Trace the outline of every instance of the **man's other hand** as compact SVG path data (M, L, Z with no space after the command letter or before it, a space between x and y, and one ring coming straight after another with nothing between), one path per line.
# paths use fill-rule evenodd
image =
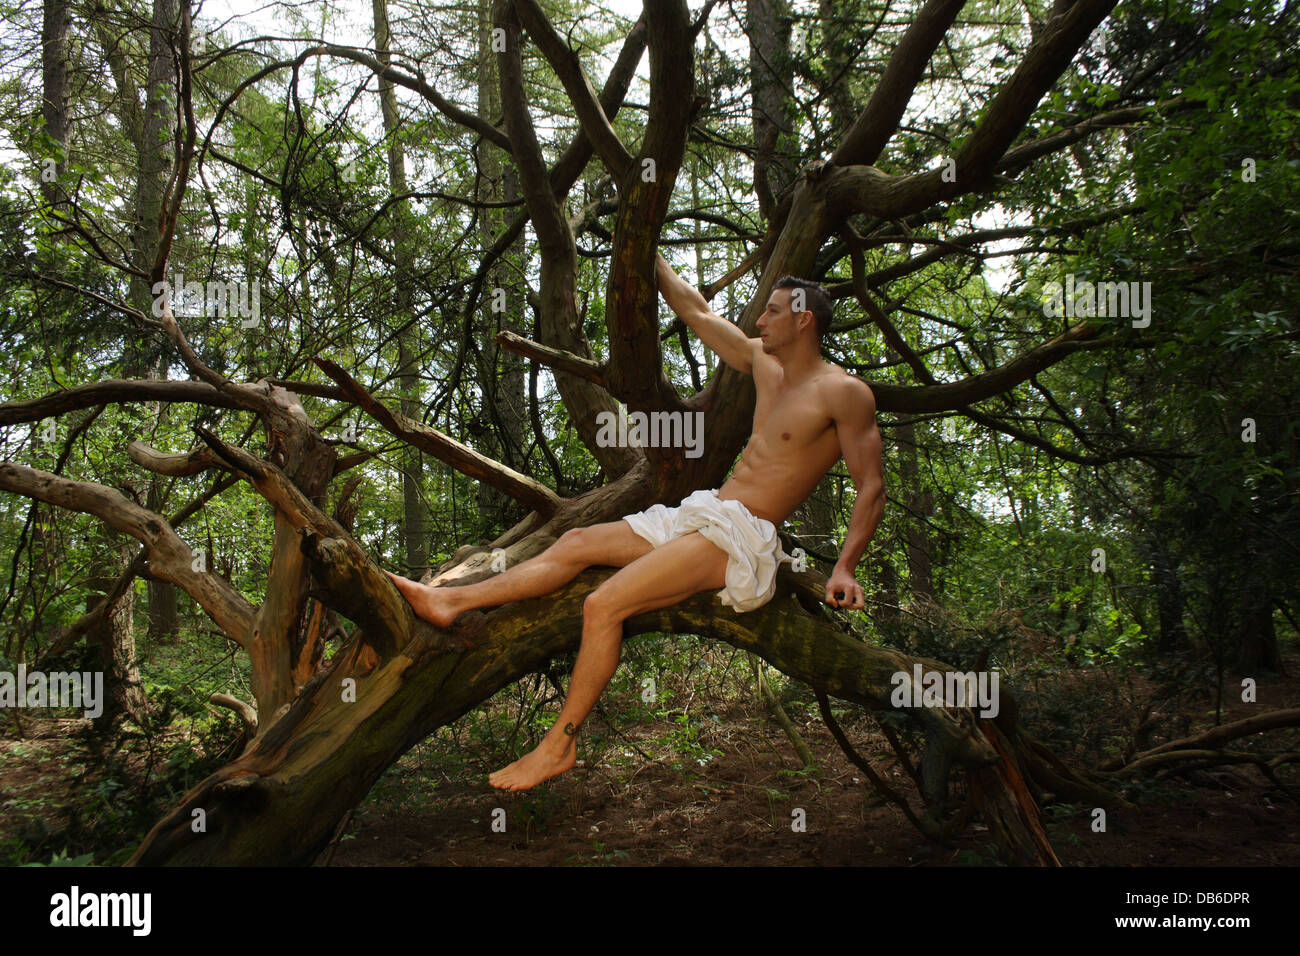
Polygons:
M836 608L860 610L865 607L865 596L863 588L849 571L836 567L827 581L825 597L826 603Z

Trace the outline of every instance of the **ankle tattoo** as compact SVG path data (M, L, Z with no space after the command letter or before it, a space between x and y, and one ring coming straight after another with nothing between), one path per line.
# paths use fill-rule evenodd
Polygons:
M571 722L567 722L563 730L564 734L571 737L576 736L578 730L578 726Z

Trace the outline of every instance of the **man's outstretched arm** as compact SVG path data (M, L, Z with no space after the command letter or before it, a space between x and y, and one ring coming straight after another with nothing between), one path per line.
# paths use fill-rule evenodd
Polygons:
M856 568L882 517L885 498L883 481L882 440L875 418L875 398L869 386L849 376L837 389L832 410L843 456L857 490L857 497L841 555L827 582L825 600L830 606L857 609L865 607L865 593L855 577Z
M671 308L723 362L740 372L752 374L754 351L759 339L747 337L739 327L715 314L699 291L676 274L661 255L656 254L656 268L660 293Z

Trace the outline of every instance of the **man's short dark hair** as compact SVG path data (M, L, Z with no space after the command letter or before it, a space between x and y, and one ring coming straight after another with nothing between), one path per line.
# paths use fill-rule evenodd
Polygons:
M776 281L774 289L804 289L805 293L804 311L811 311L815 318L819 339L825 336L831 324L833 313L833 304L827 291L819 283L787 275Z

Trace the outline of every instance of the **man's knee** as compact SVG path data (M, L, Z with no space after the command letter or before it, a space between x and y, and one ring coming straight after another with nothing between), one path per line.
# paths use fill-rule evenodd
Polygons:
M601 620L605 621L618 619L620 612L615 590L609 587L607 580L587 595L584 601L583 614L585 620Z
M572 561L580 561L588 558L590 549L590 534L588 528L573 528L563 533L550 548L554 555Z
M571 547L581 540L585 537L586 528L577 527L567 530L556 540L556 546L567 547Z

